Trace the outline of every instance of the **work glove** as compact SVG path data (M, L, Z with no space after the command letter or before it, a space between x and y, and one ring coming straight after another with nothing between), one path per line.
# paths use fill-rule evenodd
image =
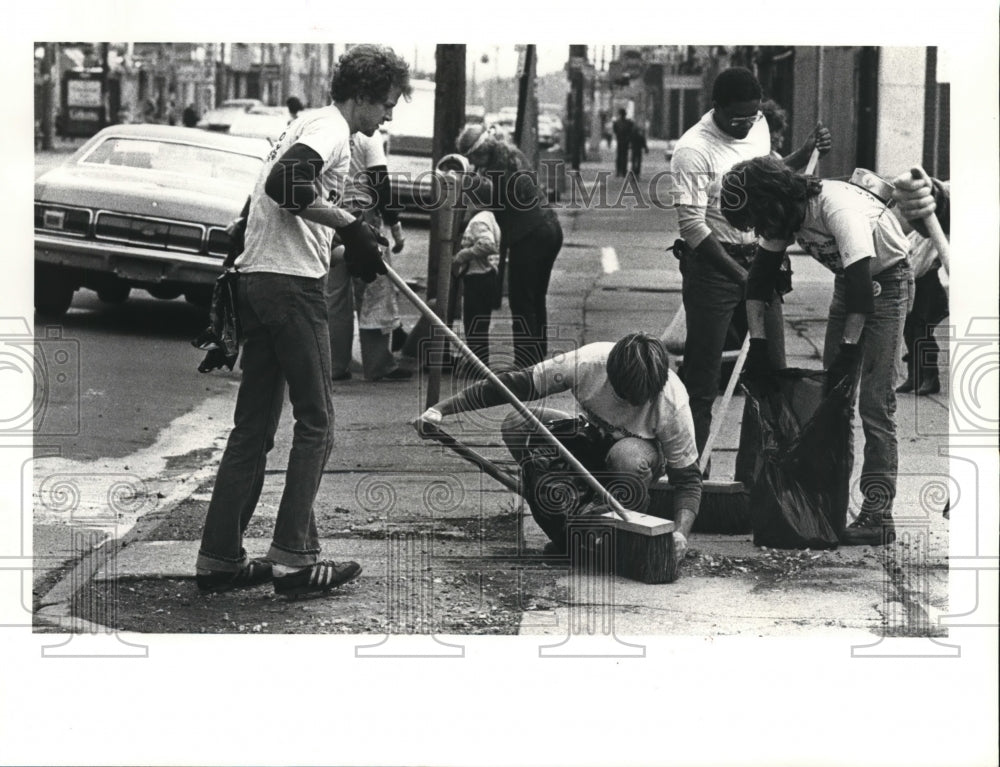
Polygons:
M404 249L405 243L405 239L401 223L397 222L390 227L390 231L394 242L392 249L392 254L398 254Z
M853 381L858 369L861 358L861 349L857 343L842 343L836 356L827 372L825 390L825 394L829 394L846 377Z
M349 224L336 229L344 248L344 258L351 276L360 278L366 283L372 283L377 276L387 274L387 270L381 256L381 246L388 246L388 241L373 228L359 217Z
M751 338L748 354L745 363L742 376L743 383L760 380L773 372L768 353L768 343L766 338Z
M423 436L430 430L440 426L443 416L441 412L435 408L431 407L424 411L412 424L418 433Z

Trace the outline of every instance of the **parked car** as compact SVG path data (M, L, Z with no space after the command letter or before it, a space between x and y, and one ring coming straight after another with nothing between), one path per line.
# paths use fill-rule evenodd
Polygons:
M288 126L291 117L286 107L278 107L258 106L236 116L228 128L229 135L268 139L271 143L275 143ZM301 110L300 115L305 113L310 110Z
M393 202L397 202L408 212L425 212L434 202L433 171L432 158L433 148L435 87L434 81L411 80L412 91L409 101L401 101L394 111L392 120L382 127L388 135L388 164Z
M538 144L540 148L545 149L556 145L561 144L561 135L562 125L561 121L554 117L543 113L538 116Z
M230 242L225 228L239 214L271 146L266 140L237 137L197 129L149 124L125 124L108 127L83 144L65 163L42 174L35 180L35 309L42 317L59 318L69 309L75 291L81 287L95 290L102 301L117 303L126 300L133 287L146 289L153 296L166 299L183 295L193 303L207 304Z
M205 113L196 126L209 130L224 132L228 130L236 118L256 107L264 107L263 103L258 99L231 99L223 102L220 106Z

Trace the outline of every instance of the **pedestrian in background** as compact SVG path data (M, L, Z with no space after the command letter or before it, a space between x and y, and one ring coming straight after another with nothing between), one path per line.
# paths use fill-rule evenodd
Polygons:
M277 594L290 596L327 591L358 576L359 564L322 561L313 505L332 445L333 412L329 328L324 294L334 230L345 245L345 260L352 272L368 282L384 271L378 235L362 220L329 199L340 190L350 164L350 135L359 131L371 137L391 115L399 98L410 90L408 65L388 47L356 44L340 57L331 85L332 104L293 122L269 153L251 194L243 253L234 262L239 272L238 308L244 339L241 362L243 373L237 395L233 426L218 470L196 564L196 582L201 591L222 591L253 586L272 580ZM272 448L285 397L286 385L296 423L271 545L265 559L249 559L241 542L257 505L265 479L267 454Z
M862 503L858 516L844 531L840 541L846 545L885 545L896 539L892 512L898 474L898 447L894 380L904 321L913 293L913 277L907 257L909 244L899 221L885 203L860 186L796 174L790 167L772 157L760 157L736 164L723 178L721 193L723 215L734 228L758 234L760 248L750 270L747 291L747 314L752 341L746 367L748 376L764 374L774 367L769 359L764 313L767 302L774 302L774 283L785 250L794 241L835 275L823 353L827 391L860 372L855 392L865 437L864 455L860 481ZM853 447L848 459L853 464Z
M196 127L199 120L199 116L193 103L187 106L183 111L182 116L182 124L186 127Z
M520 150L489 133L481 125L468 125L456 141L458 152L465 155L472 165L489 179L494 191L492 208L501 229L502 245L508 252L508 280L515 367L526 367L541 361L548 355L547 291L553 266L563 243L563 233L555 211L546 204L547 197L525 156Z
M648 146L645 131L639 125L635 125L629 140L629 144L631 156L631 172L636 179L640 178L642 162L644 154L648 153Z
M616 144L616 176L625 177L628 170L628 157L630 142L634 127L633 121L627 118L625 109L618 109L618 118L613 121L612 126Z
M742 338L747 330L744 297L748 273L757 249L754 236L731 225L721 213L719 193L722 176L738 162L772 153L771 134L760 110L762 90L757 78L746 68L734 67L719 73L712 86L713 108L678 139L671 162L679 230L686 246L681 256L682 298L686 315L687 333L684 350L683 378L689 394L699 454L703 451L712 423L712 406L718 393L723 351L731 323ZM780 301L770 301L765 312L771 361L776 368L785 368L783 324ZM829 131L817 129L793 157L796 162L804 154L807 159L814 145L823 153L831 146Z
M351 276L349 266L345 260L343 244L335 237L331 257L331 264L326 286L326 298L329 320L332 369L331 381L350 380L355 318L357 314L363 375L367 381L387 381L408 380L413 376L410 371L399 367L391 349L392 334L401 324L395 287L386 275L379 275L369 284ZM401 252L405 242L398 211L392 207L386 158L381 136L378 132L370 137L358 132L351 136L351 157L350 170L344 181L341 205L361 217L375 230L381 232L384 224L389 224L394 242L393 253ZM391 264L389 253L384 248L382 259Z

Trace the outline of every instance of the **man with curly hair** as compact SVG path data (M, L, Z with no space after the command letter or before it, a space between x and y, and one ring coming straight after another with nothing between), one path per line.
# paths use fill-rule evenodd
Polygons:
M410 90L408 65L388 47L358 44L341 56L331 84L332 105L315 110L291 123L272 149L252 190L243 252L235 261L239 274L238 307L243 333L242 375L231 433L218 471L196 565L196 583L202 591L222 591L274 581L275 593L291 596L325 592L359 575L358 563L322 562L313 504L332 445L333 416L330 344L324 287L330 264L331 240L338 233L351 273L369 282L386 269L381 259L379 234L340 205L337 197L350 166L350 134L359 131L371 137L383 122L390 121L398 100ZM296 424L273 537L266 559L249 559L242 545L243 535L255 510L264 482L266 456L273 445L287 384Z
M798 175L773 157L761 157L736 164L722 179L721 209L730 225L741 231L754 231L758 237L758 252L747 278L747 312L751 343L746 369L748 377L760 376L770 370L764 315L767 304L774 300L774 284L785 249L794 241L836 275L823 351L828 390L860 372L856 392L866 442L860 484L863 502L856 520L845 529L841 542L848 545L885 545L896 539L891 510L896 492L898 457L896 426L895 365L907 310L913 295L913 277L907 258L909 244L899 220L884 202L859 185Z

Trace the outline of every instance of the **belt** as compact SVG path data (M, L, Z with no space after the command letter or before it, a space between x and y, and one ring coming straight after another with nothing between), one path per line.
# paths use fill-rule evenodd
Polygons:
M876 297L881 294L884 283L897 279L909 271L909 263L905 260L901 260L885 269L877 274L872 276L872 283L873 295Z
M909 263L904 259L893 264L877 274L872 276L872 279L879 282L893 278L909 270Z
M757 248L757 243L743 244L737 243L721 242L722 247L731 255L740 255L751 258L756 254Z

